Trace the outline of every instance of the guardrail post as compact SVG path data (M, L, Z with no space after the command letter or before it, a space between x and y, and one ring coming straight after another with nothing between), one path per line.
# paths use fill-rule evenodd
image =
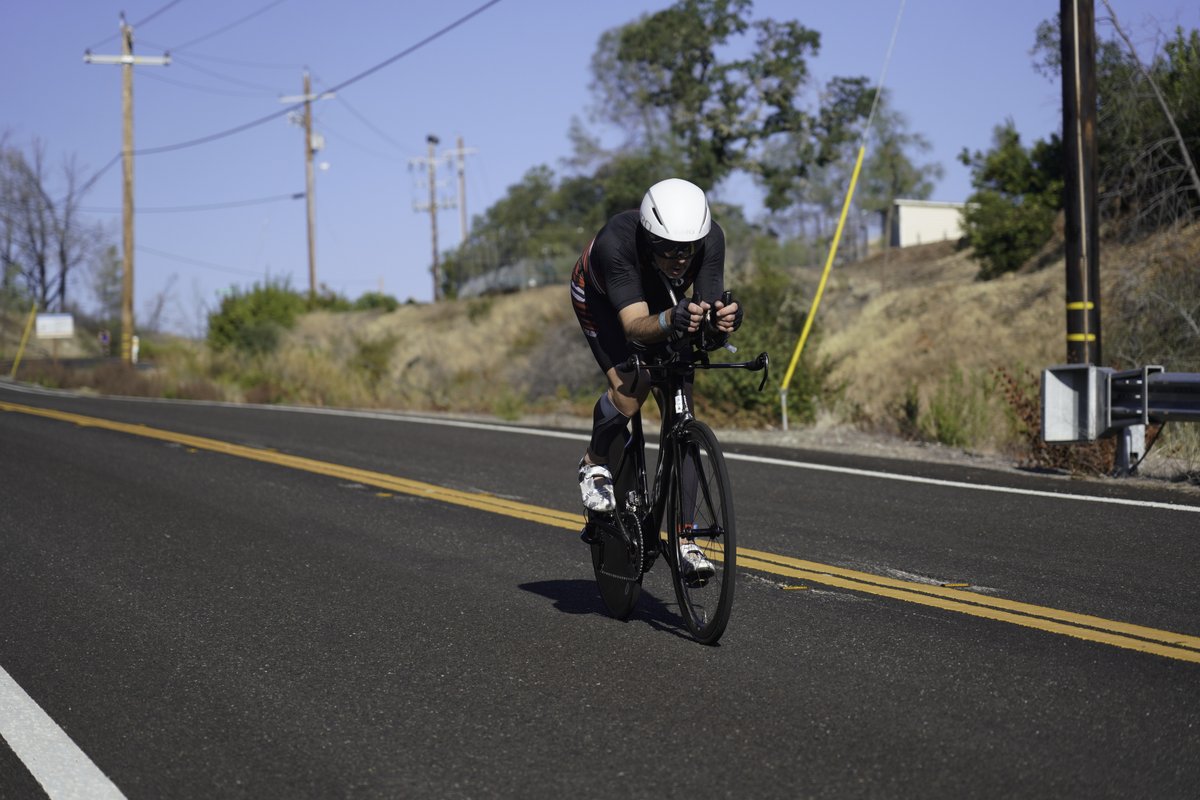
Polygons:
M1114 477L1126 477L1136 474L1136 466L1146 452L1145 443L1146 426L1141 424L1126 426L1117 433L1117 448Z

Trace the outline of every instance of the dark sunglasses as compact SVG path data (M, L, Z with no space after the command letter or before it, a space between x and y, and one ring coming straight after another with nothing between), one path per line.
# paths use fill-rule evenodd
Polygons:
M651 248L654 255L669 259L677 259L690 258L696 251L696 242L678 242L654 237L651 241Z

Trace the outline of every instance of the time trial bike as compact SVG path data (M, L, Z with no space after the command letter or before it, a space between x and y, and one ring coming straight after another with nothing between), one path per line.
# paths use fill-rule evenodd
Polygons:
M612 512L589 512L582 538L590 544L594 571L603 602L612 615L623 620L631 614L640 596L643 577L661 553L669 567L680 613L692 635L701 643L715 644L725 631L732 607L736 572L736 529L731 488L721 447L709 426L695 417L687 392L697 370L736 370L763 371L760 392L768 380L768 353L746 362L712 362L708 353L723 345L734 351L726 335L720 335L706 322L698 333L671 344L650 348L633 343L634 353L620 369L634 374L634 390L642 374L648 374L661 417L658 458L652 478L647 469L641 412L635 413L625 437L617 437L608 455L617 507ZM716 569L712 576L698 580L681 568L679 561L680 544L694 542ZM725 305L733 301L728 291L722 298Z

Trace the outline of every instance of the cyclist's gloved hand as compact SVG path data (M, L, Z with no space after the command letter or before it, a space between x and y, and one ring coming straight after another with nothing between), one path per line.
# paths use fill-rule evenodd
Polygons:
M744 310L740 301L736 301L726 306L719 301L715 313L716 319L714 325L719 331L727 333L731 331L735 331L741 326L744 315ZM725 309L733 309L731 312Z
M698 323L702 309L691 302L689 298L684 297L678 302L672 311L671 324L671 338L678 339L698 329ZM693 307L697 310L695 318L693 316Z

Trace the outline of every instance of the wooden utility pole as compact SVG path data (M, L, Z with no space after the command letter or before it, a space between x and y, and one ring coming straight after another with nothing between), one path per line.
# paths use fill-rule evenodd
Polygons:
M307 240L309 279L309 297L310 303L314 302L316 297L315 227L315 221L312 124L311 101L311 83L309 74L306 70L303 77L304 113L304 151L305 155Z
M1067 362L1101 365L1100 284L1096 186L1096 115L1094 0L1060 0L1062 65L1063 69L1063 133L1066 168L1064 193L1067 300Z
M456 149L445 153L446 157L456 157L457 161L458 195L458 204L460 223L461 243L465 243L469 232L466 200L465 177L465 156L477 152L474 148L464 148L463 137L459 135Z
M309 303L315 302L317 292L315 236L315 194L313 156L321 147L320 139L314 138L312 127L312 116L311 105L314 100L331 98L336 96L332 93L324 93L319 96L312 95L310 75L306 70L303 75L302 95L279 98L281 102L292 104L303 101L303 112L299 121L304 130L304 152L306 183L306 207L309 286Z
M429 203L429 208L431 220L432 254L433 301L439 301L441 293L441 285L439 269L437 218L436 175L436 164L435 149L440 139L430 133L427 137L428 149L428 174L430 198Z
M133 310L134 278L134 200L133 177L134 158L133 145L133 69L134 65L151 66L165 66L170 64L169 54L159 57L134 57L133 52L133 31L121 14L120 21L122 52L121 56L100 56L85 52L84 59L86 63L109 64L118 64L122 66L123 162L123 253L121 359L128 363L133 363L132 340L134 327Z

